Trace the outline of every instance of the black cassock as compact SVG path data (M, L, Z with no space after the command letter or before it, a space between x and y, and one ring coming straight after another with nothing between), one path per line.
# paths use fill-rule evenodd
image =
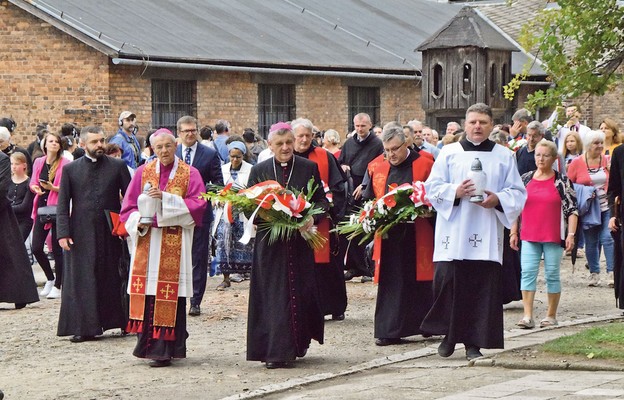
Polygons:
M3 153L0 153L0 255L1 259L0 264L0 302L20 304L32 303L39 301L36 283L19 227L10 202L7 197L7 192L11 181L10 158Z
M614 240L614 291L617 307L624 311L624 225L623 221L624 201L624 146L617 146L613 152L611 159L611 166L608 187L608 197L611 216L615 218L620 227L617 231L611 233Z
M415 264L416 260L414 224L404 223L397 225L388 232L388 237L383 239L375 315L374 338L391 338L395 339L424 333L420 328L423 319L429 310L433 302L432 281L417 281ZM398 166L391 166L386 183L399 185L405 183L411 183L413 179L412 163L419 156L411 151L408 158ZM369 184L363 194L364 198L374 198L372 184ZM434 219L428 218L433 223Z
M124 162L107 156L103 156L96 163L87 157L82 157L64 167L60 188L57 215L57 235L59 239L69 237L73 238L73 245L66 258L66 265L64 271L62 297L57 335L62 336L74 335L89 336L101 335L105 330L126 327L127 320L122 303L122 284L128 276L121 276L118 270L122 248L127 244L111 234L106 217L105 210L120 211L120 193L124 194L130 181L130 174ZM71 217L69 213L70 198L72 202Z
M319 297L322 311L324 315L330 315L338 316L345 313L347 305L347 296L344 275L344 261L340 259L339 242L339 236L335 233L330 233L330 249L331 251L329 263L315 263L317 283L319 291ZM340 221L344 216L344 210L346 198L344 185L347 179L334 156L327 151L328 163L329 182L325 182L328 186L333 196L333 204L329 211L331 224L330 229L334 228L335 221ZM294 154L307 158L315 146L310 146L307 152Z
M247 361L288 362L304 356L312 338L323 344L324 327L323 314L319 305L317 284L314 265L314 252L297 232L291 239L269 244L266 232L258 229L255 241L250 289L247 335ZM294 156L284 167L272 158L256 165L252 169L248 183L248 187L267 180L275 180L287 188L305 189L310 178L314 177L316 184L320 186L320 177L316 164L302 157ZM313 203L327 210L328 204L321 185L312 198Z

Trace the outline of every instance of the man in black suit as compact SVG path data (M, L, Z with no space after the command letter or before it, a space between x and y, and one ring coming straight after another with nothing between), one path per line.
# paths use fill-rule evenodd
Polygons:
M191 116L183 116L177 122L177 133L181 140L181 144L177 145L176 156L199 171L206 186L209 183L222 185L223 183L220 161L216 151L198 142L199 132L199 127L197 119ZM194 230L192 249L193 277L193 295L188 315L197 316L201 313L200 305L202 301L207 281L210 235L210 226L213 218L211 204L209 203L203 218L202 226L197 226Z

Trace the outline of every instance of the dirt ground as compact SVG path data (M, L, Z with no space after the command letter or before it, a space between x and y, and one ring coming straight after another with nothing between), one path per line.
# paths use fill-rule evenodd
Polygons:
M313 343L305 358L298 360L294 369L266 370L262 363L245 361L246 314L249 282L240 283L223 292L214 291L221 278L209 278L201 316L188 318L188 359L176 361L170 368L149 368L146 362L131 355L136 339L132 336L121 337L118 331L109 331L97 341L74 344L67 339L55 336L60 300L42 300L21 310L15 310L12 304L0 304L0 386L7 399L146 399L169 396L181 399L217 399L257 389L270 384L327 372L339 372L371 360L436 344L441 338L410 337L405 344L383 347L374 346L373 323L376 289L372 283L362 283L355 279L347 284L349 304L344 321L326 321L325 345ZM588 272L583 266L585 259L580 259L573 275L569 258L564 258L562 269L563 294L560 305L559 321L567 321L591 316L610 315L616 313L613 291L604 284L596 288L586 287ZM515 329L515 324L522 316L521 302L515 302L505 306L505 329ZM539 279L536 297L536 320L543 318L546 310L543 279ZM39 275L39 266L34 266Z

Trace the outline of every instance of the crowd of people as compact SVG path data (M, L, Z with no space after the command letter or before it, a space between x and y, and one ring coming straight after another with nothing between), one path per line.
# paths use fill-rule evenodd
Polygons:
M337 321L345 319L347 292L345 282L357 278L378 283L374 325L375 345L393 345L412 335L443 335L438 354L448 358L462 342L469 360L482 356L481 348L503 348L503 304L516 299L523 301L524 315L517 325L527 330L535 327L534 305L539 264L543 258L549 307L539 327L557 326L557 310L562 290L558 271L564 253L580 257L584 247L589 271L589 286L600 286L600 250L604 250L608 285L615 288L616 298L624 289L619 201L624 189L624 154L617 122L607 118L594 131L580 123L581 109L574 104L566 108L566 121L558 127L555 120L538 122L524 108L515 112L509 125L495 125L491 109L481 102L467 109L464 124L449 122L443 136L419 120L374 126L368 113L354 115L353 130L344 141L335 129L320 130L307 118L273 124L266 140L249 127L239 136L225 119L203 128L193 116L180 117L174 131L162 127L139 137L135 113L126 110L118 116L119 131L108 138L100 127L65 124L56 133L45 124L38 125L35 140L26 150L10 142L16 123L9 118L0 119L0 213L3 223L0 245L11 255L8 266L0 268L0 301L14 303L18 310L42 297L61 300L57 334L75 343L93 340L111 328L138 335L133 355L150 360L150 366L165 367L174 359L186 357L187 317L200 315L209 275L224 276L215 290L226 290L239 281L250 279L247 337L247 360L263 362L268 369L287 367L306 354L312 339L323 344L325 316ZM227 185L244 189L267 181L276 182L286 189L307 194L319 213L302 221L299 235L270 240L266 234L244 242L248 214L203 200L201 193ZM382 198L397 185L422 181L433 212L396 226L369 244L336 232L336 226L369 201ZM45 274L46 282L37 294L29 251ZM325 238L324 244L312 250L303 237L312 228ZM262 223L266 215L260 214L251 223Z

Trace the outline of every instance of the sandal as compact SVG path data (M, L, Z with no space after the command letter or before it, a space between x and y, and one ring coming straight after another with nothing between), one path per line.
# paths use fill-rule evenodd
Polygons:
M556 326L558 325L558 321L554 318L550 317L547 317L540 321L540 328L544 328L549 327Z
M230 287L231 285L232 284L228 281L222 281L216 288L216 290L220 291L224 291L225 289Z
M528 317L523 317L516 325L522 328L523 329L532 329L535 327L535 323L533 319Z

